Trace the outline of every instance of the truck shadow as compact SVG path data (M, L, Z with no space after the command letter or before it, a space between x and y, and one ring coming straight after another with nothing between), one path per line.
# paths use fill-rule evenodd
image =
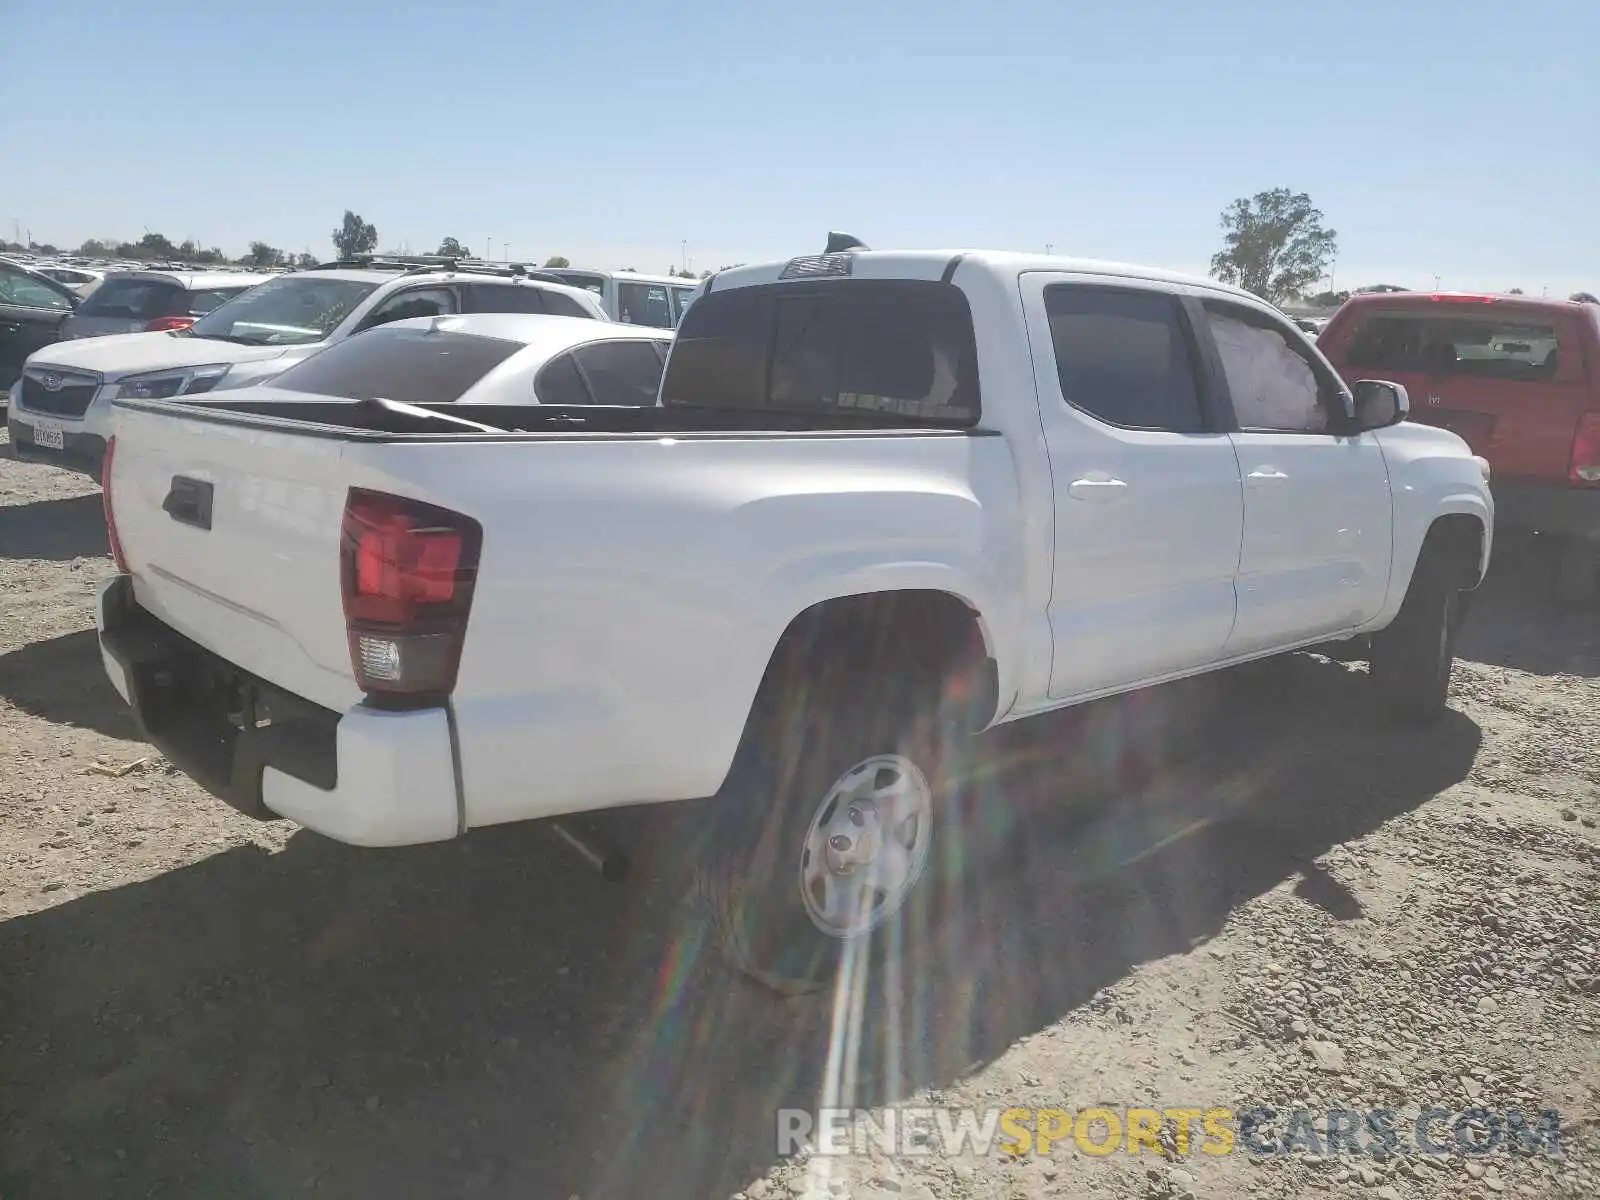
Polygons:
M25 504L7 505L0 509L0 558L69 561L79 558L107 556L109 548L101 495L95 493L62 499L40 500Z
M182 869L12 920L0 928L0 1192L12 1197L78 1195L427 1197L453 1195L701 1198L733 1193L775 1162L775 1109L817 1105L831 1046L852 1063L853 1084L837 1102L874 1105L951 1082L1072 1011L1136 966L1214 935L1242 902L1301 874L1301 895L1343 919L1360 913L1359 899L1311 865L1319 854L1421 804L1468 773L1480 731L1457 712L1423 735L1395 732L1374 716L1360 672L1304 657L1263 673L1241 672L1143 693L986 737L970 768L971 818L963 832L966 870L933 880L927 918L911 922L897 971L871 982L860 1021L843 1028L831 995L784 1001L727 973L682 905L685 862L699 833L693 805L637 817L653 835L633 883L606 886L536 825L487 831L448 845L384 852L351 850L301 832L278 854L238 847Z
M0 656L0 696L19 709L55 723L90 729L119 739L136 740L138 736L130 710L106 678L96 630L90 629L30 643Z

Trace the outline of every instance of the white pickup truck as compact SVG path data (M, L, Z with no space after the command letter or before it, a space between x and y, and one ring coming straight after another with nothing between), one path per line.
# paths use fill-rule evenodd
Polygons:
M447 839L486 825L697 797L709 805L699 887L724 949L739 967L781 989L824 982L848 946L880 947L942 839L959 839L965 734L1068 705L1335 640L1368 659L1376 698L1398 716L1425 721L1443 712L1463 604L1488 567L1493 520L1486 466L1452 433L1408 422L1405 390L1379 381L1347 386L1290 320L1246 293L1155 269L1000 252L874 252L842 238L826 254L718 274L685 316L654 408L618 409L331 402L264 387L183 402L122 400L102 482L119 575L102 592L99 621L106 670L155 745L219 796L258 816L282 815L340 841L376 847Z

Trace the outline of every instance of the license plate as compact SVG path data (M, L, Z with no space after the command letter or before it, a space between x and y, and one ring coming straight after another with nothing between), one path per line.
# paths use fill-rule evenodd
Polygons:
M33 427L33 444L41 448L60 450L64 449L64 431L62 426L47 422L36 422Z

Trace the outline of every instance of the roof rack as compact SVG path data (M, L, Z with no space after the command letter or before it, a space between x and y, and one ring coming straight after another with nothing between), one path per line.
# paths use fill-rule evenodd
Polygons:
M433 256L403 259L368 256L356 256L352 258L320 263L311 270L344 270L355 269L393 271L398 274L412 275L444 272L478 274L512 278L525 276L528 272L523 264L498 265Z

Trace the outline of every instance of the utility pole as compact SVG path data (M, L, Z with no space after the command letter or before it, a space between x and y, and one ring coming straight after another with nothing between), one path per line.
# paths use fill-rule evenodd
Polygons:
M680 242L680 248L681 268L687 275L687 261L686 238Z
M1053 243L1047 243L1045 246L1045 255L1053 255Z

